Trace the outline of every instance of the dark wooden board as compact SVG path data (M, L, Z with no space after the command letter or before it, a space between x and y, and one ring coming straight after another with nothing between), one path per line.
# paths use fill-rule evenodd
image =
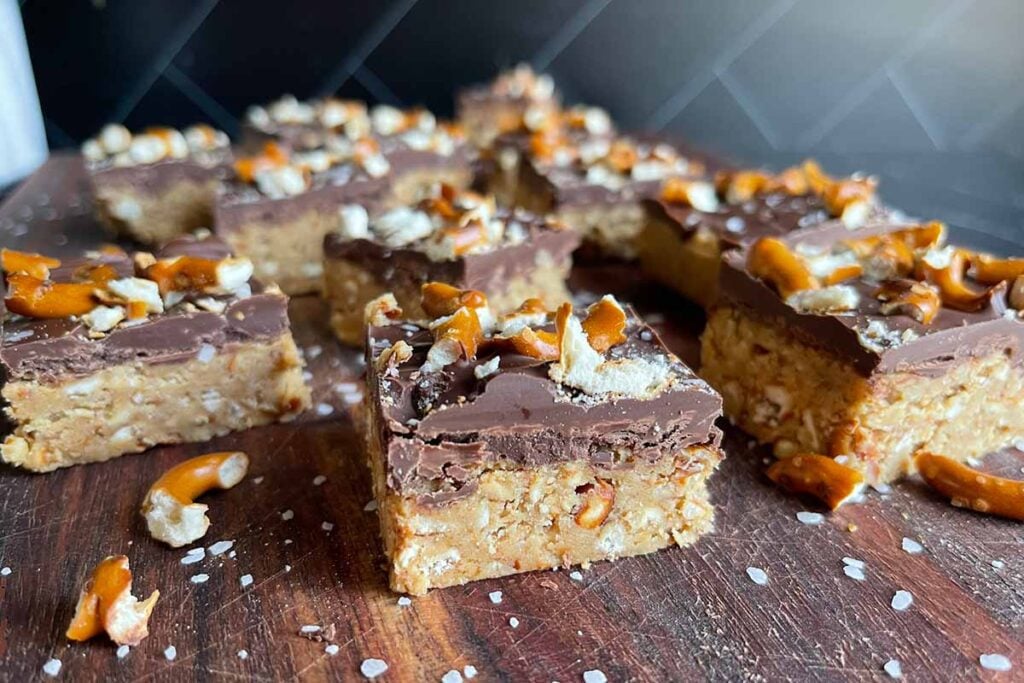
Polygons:
M253 430L202 444L166 448L40 476L0 467L0 566L12 569L0 579L0 680L43 679L42 666L52 656L64 662L60 677L69 680L359 680L362 659L383 658L391 667L381 680L437 680L450 669L476 666L480 680L580 681L584 670L600 669L612 680L880 680L886 660L899 659L909 680L1018 679L1024 675L1024 526L957 510L913 480L833 514L818 526L801 524L794 514L814 506L777 493L762 476L765 451L751 448L744 434L727 427L727 460L711 484L718 511L716 531L691 548L667 550L650 556L596 564L574 581L566 571L540 572L432 592L402 607L387 589L375 515L363 510L372 495L350 408L336 387L359 380L358 353L338 347L328 334L318 299L294 300L290 309L297 341L306 351L317 403L334 408L329 416L312 412L296 423ZM137 508L148 486L163 470L191 455L219 449L245 449L254 461L248 478L233 490L207 496L213 525L204 543L231 538L236 554L182 566L185 550L170 550L149 539ZM67 253L107 239L91 220L84 193L74 209L58 201L68 186L80 187L81 175L74 160L58 156L14 193L0 212L0 241L4 246ZM113 552L130 556L138 595L161 589L149 638L119 661L110 642L68 643L63 636L81 584L95 562ZM696 309L622 267L578 269L573 278L576 292L612 290L652 315L671 346L693 363L702 316ZM980 669L978 658L982 653L1004 653L1015 667L1002 675ZM307 623L329 629L337 654L298 634ZM993 461L1004 473L1020 475L1024 456L1007 452ZM844 555L867 562L865 582L843 574ZM889 601L899 589L911 591L915 600L906 612L894 612ZM915 556L900 549L904 536L919 540L927 550ZM766 570L769 584L756 586L746 575L748 566ZM202 571L211 577L202 585L188 580ZM178 651L174 662L162 654L170 644ZM496 589L504 593L499 605L487 598ZM247 589L239 584L244 573L255 579Z

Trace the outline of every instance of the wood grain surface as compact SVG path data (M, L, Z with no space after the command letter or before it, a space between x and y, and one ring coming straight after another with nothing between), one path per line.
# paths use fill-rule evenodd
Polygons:
M591 566L576 580L566 571L539 572L436 591L403 607L387 588L375 514L364 509L372 494L352 415L361 371L358 354L331 341L320 301L302 297L290 305L295 336L306 354L317 408L295 423L239 433L208 443L160 449L41 476L0 467L0 568L0 624L0 680L46 679L42 666L52 657L63 662L58 678L70 680L361 680L360 663L370 657L388 662L383 681L438 681L448 670L474 666L481 681L582 681L585 670L602 670L610 681L722 680L883 680L886 661L898 659L908 680L1023 680L1024 670L1024 526L954 509L913 479L825 517L819 525L800 523L795 513L815 506L780 494L763 477L765 454L737 430L726 426L728 459L710 484L718 511L716 530L693 547ZM186 549L171 550L148 538L138 507L147 488L165 469L189 456L220 449L244 449L253 459L248 478L232 490L207 496L212 527L203 544L233 539L232 552L191 565L180 564ZM0 212L0 243L8 247L70 253L107 240L91 218L78 164L70 157L56 157L11 196ZM81 585L96 561L113 552L130 556L138 595L161 589L149 637L120 660L110 642L68 643L63 636ZM672 348L694 363L702 314L623 267L578 268L573 282L577 294L615 292L649 314ZM1020 478L1024 455L1012 451L994 456L986 466ZM980 667L979 656L991 652L1008 656L1013 669L1000 674ZM866 562L863 582L844 575L844 556ZM914 595L910 609L898 612L889 605L897 589ZM769 578L765 586L750 581L748 567L762 568ZM302 625L321 625L323 640L300 635ZM924 545L920 555L902 550L904 536ZM189 581L200 572L210 576L204 584Z

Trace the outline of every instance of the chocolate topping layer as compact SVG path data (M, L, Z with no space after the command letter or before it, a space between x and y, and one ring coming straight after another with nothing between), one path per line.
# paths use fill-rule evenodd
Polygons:
M226 178L230 171L231 150L204 157L204 163L192 158L163 160L152 164L129 166L109 166L92 168L89 173L90 180L96 186L129 186L143 194L155 193L180 182L204 183L208 181Z
M699 231L707 231L716 236L725 248L733 248L748 244L761 237L784 235L797 229L820 225L832 219L819 195L809 194L795 196L780 192L756 195L748 202L737 204L722 202L716 212L704 212L682 204L666 202L658 197L644 201L649 215L672 225L683 239L688 239Z
M324 212L335 210L346 203L360 203L373 201L389 186L387 177L375 179L365 174L355 164L344 164L314 175L313 185L309 190L295 196L273 199L261 193L255 186L235 180L229 182L216 202L214 225L218 235L234 231L252 222L273 223L289 221L311 210Z
M270 223L291 220L309 211L333 211L347 203L374 204L396 179L407 173L432 168L471 168L475 154L467 144L461 144L449 155L413 149L395 137L380 139L382 155L388 160L390 171L380 178L371 177L356 163L342 163L322 172L313 173L311 188L301 194L277 199L269 198L251 184L233 178L227 182L215 206L215 228L218 233L230 232L252 222Z
M583 401L547 376L549 363L514 354L501 354L498 372L479 380L473 370L494 356L485 354L472 361L462 360L440 372L424 374L418 372L433 341L430 332L411 323L369 328L369 397L380 431L380 442L386 454L388 486L401 493L417 495L421 501L437 503L470 494L482 469L503 462L528 467L579 459L609 467L623 467L638 459L650 461L673 456L683 448L697 444L719 445L722 434L713 423L721 413L721 397L667 351L656 334L630 312L626 343L614 348L612 355L638 357L669 356L677 381L668 389L650 400L584 397ZM399 366L396 375L380 376L371 360L399 339L413 346L413 358Z
M883 315L874 293L879 285L859 279L843 283L855 288L860 296L857 310L844 314L824 315L798 312L784 302L772 288L749 274L746 268L746 250L737 250L724 255L720 278L721 304L742 306L750 315L775 321L806 343L833 354L865 376L875 373L907 372L936 377L963 360L1002 351L1017 364L1024 362L1024 321L1007 311L1007 288L1000 286L992 291L989 305L977 312L963 312L943 306L931 324L924 325L903 314ZM878 234L907 226L878 222L853 232L834 220L820 227L793 234L783 239L792 249L798 245L824 247L848 239Z
M526 231L526 239L518 244L499 244L491 251L467 254L450 261L434 261L413 244L405 248L393 249L368 239L347 239L338 234L329 234L324 241L325 258L353 261L374 270L385 286L417 289L423 283L433 281L445 282L461 289L476 289L484 291L502 290L509 279L532 272L538 266L538 254L544 252L556 264L565 264L579 243L580 237L575 231L551 229L541 218L519 211L513 214L501 209L498 214L498 220L515 219Z
M88 328L76 319L36 319L5 315L0 327L0 363L8 381L34 381L52 383L69 377L86 375L111 366L135 362L151 364L185 361L194 358L205 344L219 349L241 342L273 339L288 330L287 297L276 291L265 291L252 280L253 295L244 298L220 297L227 305L223 313L214 313L179 305L164 314L154 315L136 324L119 326L100 339L89 338ZM183 238L170 243L158 256L188 255L207 258L221 258L227 248L216 239L199 240ZM51 279L57 282L70 280L73 272L81 266L100 262L112 265L126 278L134 273L130 258L105 256L100 259L67 261L51 273Z

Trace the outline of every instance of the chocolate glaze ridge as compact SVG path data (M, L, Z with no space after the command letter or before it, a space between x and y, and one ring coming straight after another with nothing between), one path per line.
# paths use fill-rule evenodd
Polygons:
M392 249L372 240L363 239L349 240L337 234L328 234L324 241L325 258L353 261L362 266L385 265L376 269L376 273L385 286L409 288L417 288L425 282L440 281L465 289L477 289L487 292L500 291L510 279L531 273L536 268L538 252L546 252L555 264L565 264L579 243L579 235L573 231L546 228L540 219L517 213L516 220L528 230L528 237L524 242L515 245L499 246L492 251L468 254L449 261L434 261L413 245L403 248Z
M907 315L881 315L879 301L873 296L878 285L860 280L843 283L855 287L861 297L857 310L847 314L819 315L798 312L784 302L773 289L748 273L745 266L746 252L739 250L725 254L720 275L721 304L741 306L750 315L776 324L799 337L803 342L834 355L864 376L880 373L906 372L931 377L940 376L960 362L1000 351L1006 353L1015 365L1024 364L1024 320L1006 317L1007 293L1004 287L995 288L990 298L990 305L978 312L958 311L944 306L930 325L923 325ZM841 240L881 233L906 226L883 223L876 223L852 232L834 221L828 225L794 234L784 239L791 247L797 244L827 246ZM880 322L899 339L907 330L918 337L892 346L869 348L861 343L858 334L875 321Z
M18 317L0 324L0 363L8 380L52 383L76 376L86 375L111 366L135 362L154 364L185 361L193 358L205 344L220 350L239 343L274 339L288 331L287 297L276 291L264 291L257 282L251 281L253 295L242 299L224 299L228 307L220 314L200 310L188 311L179 307L168 313L153 316L138 324L118 327L100 339L89 339L87 327L81 321L70 319L34 319ZM219 259L225 248L217 239L197 240L180 237L158 256L187 255ZM68 260L50 274L55 281L67 281L77 267L97 261ZM101 261L113 265L123 277L133 273L131 262L127 257L103 257Z
M388 486L401 493L416 495L421 501L439 503L471 493L481 470L497 462L508 462L523 467L581 460L608 467L625 467L636 461L655 461L693 445L719 446L723 434L713 423L721 413L721 398L673 356L671 363L680 383L650 400L610 399L582 402L569 400L563 389L548 377L548 364L514 354L501 354L501 369L489 378L477 379L473 369L493 357L484 355L473 361L461 361L439 373L414 377L432 342L429 332L405 324L369 329L371 357L401 338L414 347L413 358L400 367L397 377L380 378L371 369L370 392L386 460ZM613 357L669 355L653 331L632 315L626 343L615 348Z

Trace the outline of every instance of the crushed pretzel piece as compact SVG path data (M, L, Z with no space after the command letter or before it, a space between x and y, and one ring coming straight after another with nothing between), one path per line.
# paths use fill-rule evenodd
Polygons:
M795 310L799 312L819 315L836 314L850 311L856 308L860 300L857 290L847 285L833 285L816 289L808 289L795 292L786 298L786 303Z
M820 288L820 284L802 260L781 240L774 238L761 238L752 245L748 254L747 267L751 274L774 285L778 292L784 299L800 291Z
M66 637L73 641L84 641L106 632L112 641L119 645L135 646L148 636L148 621L159 597L159 591L154 590L150 597L141 603L131 594L132 578L128 558L122 555L108 557L98 564L81 592L74 616L66 632Z
M964 251L951 247L938 250L931 250L918 260L919 278L932 284L938 289L943 304L957 310L972 312L980 310L988 304L993 289L978 291L968 286L964 280L967 269L967 255Z
M366 325L375 326L383 326L388 325L401 318L403 311L399 306L396 299L392 293L388 292L375 298L368 302L364 308L364 320Z
M941 308L941 300L938 290L932 285L908 279L886 280L875 293L875 297L883 303L880 310L883 315L904 314L925 325L931 324Z
M511 335L496 337L486 340L485 345L489 348L496 348L500 351L510 350L522 355L544 361L556 360L559 356L559 348L556 334L545 330L535 330L525 325Z
M266 171L286 166L289 160L287 152L279 145L273 142L267 142L260 154L254 156L238 158L234 163L235 172L243 182L252 183L256 181L257 176Z
M930 486L951 499L952 505L971 509L978 512L1024 521L1024 481L1012 480L982 473L947 456L920 451L914 458L914 463L922 477Z
M559 383L579 390L591 396L604 395L619 395L634 398L649 398L661 392L675 378L662 358L655 361L638 358L624 358L608 360L591 345L578 318L572 315L572 305L567 303L561 306L556 314L556 338L559 349L559 358L548 369L549 377Z
M573 511L575 523L582 528L590 530L598 528L604 524L613 509L615 498L615 490L611 483L603 479L597 478L593 484L589 483L577 488L577 492L582 496L582 500Z
M48 280L50 268L58 268L61 264L60 260L35 253L24 252L3 248L0 252L0 265L5 273L11 274L18 273L24 273L40 280Z
M380 353L375 362L375 367L382 375L388 375L392 373L397 366L407 361L412 357L413 349L405 340L400 340Z
M96 297L97 289L96 284L78 283L55 283L31 276L25 273L13 273L7 277L8 290L5 300L6 308L13 313L27 317L44 319L61 318L86 314L100 304Z
M662 187L661 198L665 201L670 203L686 205L698 210L706 212L713 212L717 210L719 205L715 189L713 185L705 181L674 177L666 180Z
M206 515L207 505L194 502L196 498L211 490L232 488L244 478L248 470L249 457L243 452L219 452L199 456L185 461L165 472L150 488L141 507L151 536L174 547L180 547L203 537L209 528L210 520Z
M624 332L627 322L625 313L613 296L606 295L589 307L586 317L581 324L591 346L599 353L605 353L612 347L627 341Z
M483 337L480 322L475 311L467 307L463 306L433 326L435 343L445 340L454 340L460 348L462 357L468 360L475 358L478 347Z
M778 460L769 467L766 473L770 480L787 491L798 494L806 494L815 497L833 510L847 502L862 490L865 484L862 476L858 471L841 464L826 456L813 454L800 454Z
M978 254L971 257L970 262L974 279L981 284L997 284L1004 281L1013 281L1024 275L1024 258L1010 258L1000 259L984 254Z
M461 307L482 308L487 306L487 298L482 292L475 290L461 290L453 286L439 282L430 282L421 286L421 304L425 313L432 318L451 315Z

